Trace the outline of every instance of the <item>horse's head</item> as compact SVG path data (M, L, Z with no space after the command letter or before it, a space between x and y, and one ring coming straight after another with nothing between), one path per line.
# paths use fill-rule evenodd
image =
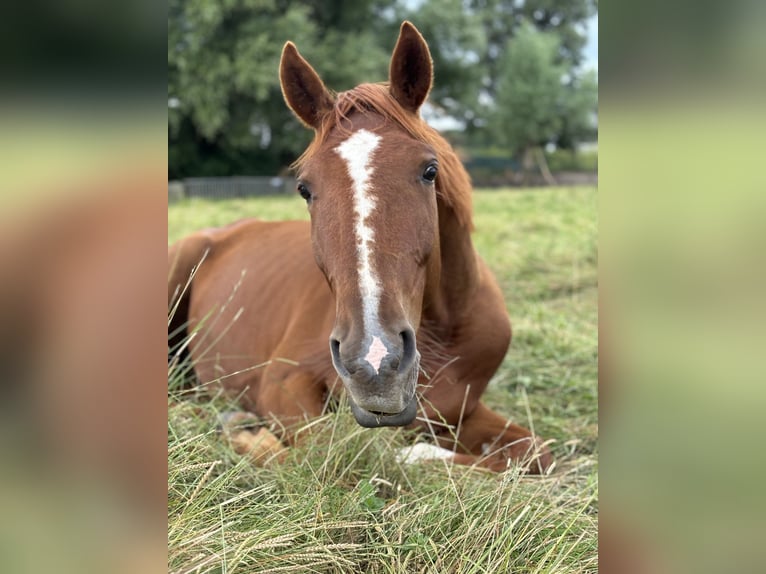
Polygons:
M432 66L428 47L415 27L405 21L392 56L388 84L365 84L335 97L291 43L287 43L281 56L280 81L287 104L302 122L315 130L315 139L298 164L298 191L307 201L311 217L312 241L315 258L335 295L336 317L330 343L333 364L348 392L354 416L361 426L401 426L411 423L417 411L415 393L420 361L415 334L420 322L427 279L438 259L438 221L435 182L439 166L435 148L407 126L425 126L418 113L431 88Z

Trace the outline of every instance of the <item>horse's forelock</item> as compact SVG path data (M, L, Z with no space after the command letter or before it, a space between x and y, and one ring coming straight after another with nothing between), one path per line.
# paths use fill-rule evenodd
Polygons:
M314 139L292 167L299 170L324 145L333 129L350 134L349 116L354 112L367 113L375 113L382 116L388 121L392 121L414 138L430 145L435 150L440 163L440 173L437 179L437 192L446 205L453 210L459 223L468 229L472 229L471 183L468 175L452 147L440 134L417 115L404 109L392 96L387 82L361 84L351 90L337 94L333 111L327 114L320 127L316 130Z

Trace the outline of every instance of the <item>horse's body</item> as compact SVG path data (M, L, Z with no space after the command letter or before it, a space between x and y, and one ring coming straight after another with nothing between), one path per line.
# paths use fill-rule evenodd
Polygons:
M485 407L479 399L507 351L512 332L500 288L471 243L470 182L448 143L422 121L417 113L430 88L431 70L427 47L415 28L405 22L392 59L390 84L364 84L334 98L290 43L282 54L281 81L287 102L299 118L316 131L315 140L299 162L299 190L309 203L312 223L242 221L225 228L201 231L170 247L170 294L172 299L198 266L178 305L171 329L188 320L190 330L203 323L189 349L201 382L219 380L226 390L241 397L243 406L262 417L276 420L284 429L283 441L293 443L292 424L321 414L331 398L345 391L355 417L362 426L406 426L428 430L440 445L455 450L455 462L505 469L508 459L534 463L528 468L534 472L546 469L552 461L546 448L526 430Z

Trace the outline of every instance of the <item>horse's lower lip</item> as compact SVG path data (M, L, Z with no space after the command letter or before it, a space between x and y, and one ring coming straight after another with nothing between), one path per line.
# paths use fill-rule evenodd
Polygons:
M386 426L405 426L411 423L415 418L417 411L417 402L414 396L403 411L394 414L376 413L366 410L360 407L351 399L349 399L352 412L358 424L363 427L370 428L376 428Z

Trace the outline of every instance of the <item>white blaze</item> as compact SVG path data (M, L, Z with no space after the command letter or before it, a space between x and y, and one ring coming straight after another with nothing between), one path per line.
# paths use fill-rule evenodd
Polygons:
M356 215L355 228L357 245L359 286L362 299L364 327L366 333L379 330L378 321L378 312L381 289L378 278L372 266L372 245L375 240L374 230L367 221L375 207L375 199L371 193L370 179L374 171L371 163L373 154L381 139L379 136L365 129L357 131L334 150L345 160L347 170L352 182L354 211ZM380 364L386 353L385 347L379 337L374 337L366 358L376 370L380 369Z

